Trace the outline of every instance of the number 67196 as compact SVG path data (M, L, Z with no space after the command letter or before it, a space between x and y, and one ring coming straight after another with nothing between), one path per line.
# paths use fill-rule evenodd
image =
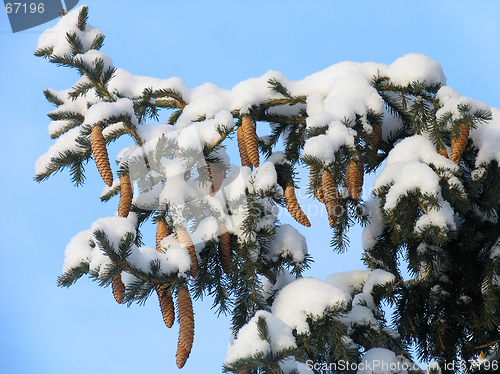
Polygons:
M37 3L39 4L33 3L6 3L6 11L8 14L13 13L17 14L18 13L43 13L44 11L44 3Z

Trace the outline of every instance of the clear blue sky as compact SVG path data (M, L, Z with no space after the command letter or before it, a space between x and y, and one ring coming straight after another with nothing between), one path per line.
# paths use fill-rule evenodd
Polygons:
M67 89L77 80L76 72L61 68L33 56L39 34L57 21L12 35L5 11L0 10L0 116L3 141L0 150L1 227L0 252L0 373L12 374L121 373L176 373L175 358L178 327L168 330L163 324L155 295L143 306L134 305L130 308L116 304L109 289L100 288L86 277L69 289L56 288L56 279L61 270L66 245L75 234L86 229L98 218L115 214L116 202L101 204L99 198L103 185L92 164L88 166L88 183L82 188L73 187L65 171L40 184L33 182L34 162L54 142L48 137L46 113L53 108L43 97L43 88ZM79 2L90 7L89 24L100 27L106 36L103 52L111 56L115 66L136 74L164 78L179 76L192 88L208 81L229 89L241 80L262 75L270 69L280 71L291 79L297 80L335 63L347 60L389 63L410 52L423 53L441 63L450 86L462 94L500 108L500 22L500 1L383 1L288 0L222 1L91 1ZM228 319L217 319L210 309L211 300L195 303L196 333L192 354L182 373L219 373L229 336ZM352 230L351 251L340 256L329 249L330 234L324 217L312 220L313 228L300 230L309 239L309 249L316 261L309 273L322 279L334 272L362 268L359 230Z

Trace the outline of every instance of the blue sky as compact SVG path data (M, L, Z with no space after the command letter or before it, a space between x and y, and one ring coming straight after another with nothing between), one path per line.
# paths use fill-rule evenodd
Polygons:
M53 108L44 98L42 92L44 88L68 89L78 78L74 71L57 67L33 56L39 34L57 21L15 34L11 33L6 13L0 12L0 109L3 140L0 149L1 212L0 273L0 373L160 373L175 372L176 327L169 331L163 324L155 295L143 306L134 305L129 308L116 304L109 289L100 288L86 277L68 289L57 288L56 281L63 263L65 247L74 235L86 229L98 218L115 214L116 202L101 204L98 197L104 185L90 163L87 183L81 188L73 187L65 171L40 184L33 182L34 162L53 143L46 130L50 120L45 114ZM388 64L409 52L423 53L441 63L449 85L464 95L500 108L500 75L497 68L500 57L500 1L379 1L292 0L214 1L106 1L85 1L90 9L89 24L100 27L106 36L103 52L112 57L115 66L136 74L164 78L179 76L191 87L210 82L229 89L241 80L262 75L270 69L279 71L295 81L340 61L374 61ZM224 318L216 318L210 308L211 300L195 303L196 333L193 352L182 372L220 372L229 336L229 321ZM316 260L308 274L323 278L334 272L362 268L359 230L352 230L351 248L346 254L334 254L329 247L330 235L325 218L312 217L313 228L300 230L308 239L309 250Z

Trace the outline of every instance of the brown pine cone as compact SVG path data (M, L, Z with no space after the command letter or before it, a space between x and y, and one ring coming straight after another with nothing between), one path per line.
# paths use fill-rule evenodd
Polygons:
M158 296L160 308L165 325L169 328L172 328L175 318L175 310L174 306L173 297L170 295L168 293L165 286L159 285L155 288Z
M219 225L219 234L218 236L219 240L218 247L221 265L225 273L229 275L230 266L232 257L232 251L231 246L230 235L225 225L221 223Z
M133 195L133 190L129 175L125 174L120 176L120 182L121 186L120 193L120 197L118 209L118 215L121 217L127 217L130 211Z
M95 162L98 170L102 178L107 185L111 187L113 183L113 176L109 161L106 145L106 142L104 137L99 126L94 124L91 135L91 147Z
M121 273L119 273L113 278L112 285L112 289L113 295L115 299L119 304L123 303L123 297L125 289L125 286L122 281L121 277Z
M469 134L469 126L466 124L459 124L458 133L458 137L452 137L451 142L451 160L457 164L459 164L461 160L464 151L467 145Z
M210 189L210 196L214 196L220 188L226 176L226 172L224 167L222 164L218 163L210 163L209 166L209 171L210 179L212 183Z
M180 336L179 336L177 348L176 357L176 363L178 368L181 369L185 364L190 354L190 352L186 350L180 341Z
M322 184L325 204L327 211L330 226L333 227L337 220L340 213L340 200L339 195L338 188L334 180L329 172L325 168L322 173Z
M247 116L243 116L242 121L243 136L248 157L251 163L255 167L259 167L259 153L258 146L257 137L254 125L251 119Z
M184 287L179 287L177 298L177 306L179 317L179 334L177 356L183 367L191 351L194 338L194 316L191 298L188 290Z
M168 227L165 221L159 219L156 223L156 248L158 252L162 252L161 241L164 238L169 235Z
M284 194L285 202L287 209L295 220L299 223L309 228L311 225L307 217L301 208L296 197L294 186L290 185L285 188Z
M246 166L250 168L252 170L253 166L249 159L247 151L243 133L243 129L240 125L237 130L237 139L238 145L241 161L242 166Z
M321 178L319 178L319 182L315 188L314 189L314 195L318 200L319 202L324 203L324 196L322 188ZM314 180L314 176L317 171L317 167L312 165L310 165L310 173L309 180L310 185L312 185L316 184Z
M445 148L444 147L442 148L438 148L438 153L443 156L447 158L449 158L448 154Z
M377 155L380 145L382 137L382 124L380 123L375 123L372 128L372 133L370 141L369 147L367 150L367 157L369 162L373 162L375 159Z
M364 170L361 152L358 149L356 156L352 158L348 165L346 172L346 184L348 188L351 197L355 200L357 200L362 190L364 174Z
M194 279L197 275L198 269L198 261L194 245L191 240L187 231L183 229L178 229L177 232L178 241L183 244L185 245L188 250L190 256L191 262L190 274Z

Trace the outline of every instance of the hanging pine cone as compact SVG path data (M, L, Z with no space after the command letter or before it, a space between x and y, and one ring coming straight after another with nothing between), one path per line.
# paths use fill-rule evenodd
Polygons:
M238 145L241 161L242 166L246 166L250 168L252 170L253 166L249 159L247 151L243 133L243 129L240 125L237 130L237 139Z
M243 116L242 121L243 136L248 157L251 163L255 167L259 167L259 155L257 137L255 129L251 119L247 116Z
M194 316L191 298L188 290L184 287L180 287L177 296L177 306L179 317L179 337L176 357L177 365L179 368L183 367L191 351L194 338Z
M346 184L348 188L351 197L355 200L357 200L362 190L364 174L364 170L361 152L358 149L356 156L351 159L348 165L346 172Z
M230 239L230 235L225 225L221 223L219 225L219 234L218 236L219 240L218 247L221 264L224 272L229 275L230 266L232 257L231 243Z
M165 286L159 285L155 288L157 293L161 312L165 324L168 328L172 328L175 318L175 310L174 306L173 297L170 295L168 293Z
M442 148L438 148L438 153L443 156L447 158L449 158L448 154L445 148L444 147Z
M319 202L324 203L324 196L322 188L321 179L320 177L316 187L314 187L314 195L318 200ZM314 186L316 184L315 177L317 173L317 167L312 165L310 165L310 172L309 181L310 185Z
M458 124L458 137L452 137L451 142L451 160L457 164L459 164L461 160L462 156L467 144L469 135L469 128L468 124Z
M226 176L226 172L224 166L220 163L210 163L209 166L209 173L210 179L212 183L210 189L210 196L214 196L220 188Z
M164 238L169 235L168 227L165 221L161 220L157 220L159 221L156 221L156 248L158 252L162 252L161 241Z
M296 197L295 190L292 185L288 185L285 189L284 194L285 202L287 209L295 220L299 223L309 228L311 225L307 217L301 208Z
M375 123L372 127L372 133L370 141L369 147L367 150L367 157L369 162L371 162L375 161L380 145L382 137L382 124L380 123Z
M120 192L120 197L118 209L118 215L121 217L127 217L130 211L133 195L133 190L129 175L125 174L120 176L120 183L121 187Z
M113 278L112 285L112 289L113 295L115 299L119 304L123 303L123 297L125 289L125 286L122 281L121 277L121 273L119 273Z
M190 354L190 352L186 350L180 341L180 335L179 337L177 346L176 359L176 363L179 369L181 369L185 364Z
M190 256L191 262L190 274L194 279L197 275L198 269L198 261L196 253L195 248L187 231L183 229L178 229L177 232L178 241L183 244L185 245L188 250Z
M106 145L106 142L104 137L99 126L94 124L91 135L91 147L95 162L98 170L102 178L107 185L111 187L113 183L113 176L109 161Z
M329 221L330 226L333 227L337 220L340 213L340 200L337 186L334 180L329 172L325 168L322 173L322 186L324 195L324 199Z

